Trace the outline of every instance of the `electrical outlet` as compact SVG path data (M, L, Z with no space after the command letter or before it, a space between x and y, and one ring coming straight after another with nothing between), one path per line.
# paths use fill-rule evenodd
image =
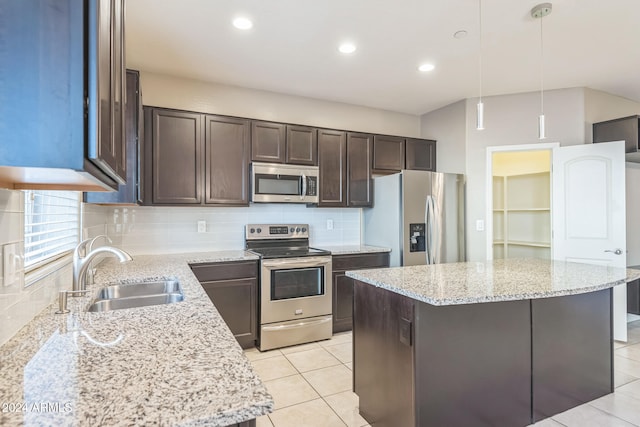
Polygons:
M326 224L327 231L328 230L333 230L334 228L334 223L332 219L327 219Z
M3 286L8 287L14 285L20 284L23 270L23 262L20 253L20 244L17 243L4 245L3 250Z
M205 233L206 231L206 221L202 220L198 220L200 221L197 221L197 232L200 233Z

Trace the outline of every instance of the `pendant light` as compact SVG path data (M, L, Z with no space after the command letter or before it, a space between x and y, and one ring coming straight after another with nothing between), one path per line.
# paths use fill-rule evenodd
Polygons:
M544 85L543 74L544 56L543 33L543 18L550 14L552 10L552 3L541 3L531 9L531 15L533 18L540 19L540 103L541 109L538 121L538 135L539 139L546 139L545 127L544 104Z
M479 101L477 104L477 125L476 130L484 130L484 105L482 101L482 0L479 0L479 45L480 43L479 50Z

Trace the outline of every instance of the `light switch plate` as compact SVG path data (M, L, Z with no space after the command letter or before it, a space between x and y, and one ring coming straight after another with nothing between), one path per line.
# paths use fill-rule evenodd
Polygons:
M484 220L480 219L476 220L476 231L484 231L485 229L485 225Z
M200 221L197 221L197 232L200 233L205 233L206 231L206 221L202 220L198 220Z

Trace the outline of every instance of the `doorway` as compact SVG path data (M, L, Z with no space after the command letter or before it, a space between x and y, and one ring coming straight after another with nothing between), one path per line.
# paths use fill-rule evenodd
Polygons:
M528 257L548 259L552 259L551 210L551 169L552 149L559 146L559 143L494 147L488 147L487 152L487 224L487 259L495 259Z

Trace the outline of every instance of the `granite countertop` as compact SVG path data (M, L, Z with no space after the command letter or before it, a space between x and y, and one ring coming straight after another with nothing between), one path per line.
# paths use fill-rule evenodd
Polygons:
M481 262L466 262L352 271L346 271L347 276L430 304L439 306L530 299L585 293L608 288L640 278L640 271L636 270L567 262L537 259L509 259Z
M375 246L363 245L335 245L331 246L318 246L318 248L330 251L334 255L356 254L373 253L385 252L389 252L392 250L389 248L379 247Z
M0 425L99 425L120 426L141 425L226 426L252 419L272 411L274 402L230 331L189 268L188 263L257 259L255 255L240 250L208 253L144 256L135 256L133 261L121 265L110 258L102 263L95 278L97 284L90 287L89 297L69 298L71 314L55 315L57 303L49 306L0 349ZM185 301L171 304L97 313L84 311L99 288L107 284L157 279L177 279L183 287Z

